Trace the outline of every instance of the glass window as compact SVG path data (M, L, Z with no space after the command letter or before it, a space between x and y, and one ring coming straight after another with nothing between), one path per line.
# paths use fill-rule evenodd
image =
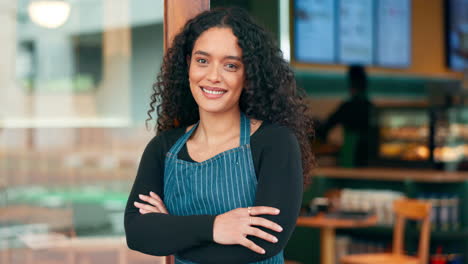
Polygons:
M125 205L143 149L155 133L144 128L154 81L162 60L163 48L163 1L139 0L0 0L0 57L2 61L0 68L0 263L24 263L37 258L44 262L67 263L71 259L93 263L117 263L118 258L125 255L129 264L149 260L142 254L129 251L124 240L123 215ZM66 251L62 245L72 245Z

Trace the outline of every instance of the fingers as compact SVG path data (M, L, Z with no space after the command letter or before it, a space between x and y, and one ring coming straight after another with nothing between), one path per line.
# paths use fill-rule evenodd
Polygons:
M155 193L151 191L150 194L150 196L154 199L155 199L159 202L158 205L160 206L158 206L161 210L162 212L167 214L168 212L164 204L164 203L160 197Z
M142 200L147 202L158 209L158 212L163 212L162 207L164 206L161 206L159 201L149 196L140 194L139 197Z
M261 226L272 230L278 232L282 232L283 228L279 225L271 221L261 217L251 217L251 225L254 226Z
M246 238L245 238L240 242L240 246L241 245L257 253L261 254L265 254L265 250L257 245L253 242L250 240Z
M276 208L272 207L262 206L254 206L256 207L251 207L250 214L251 215L266 215L264 214L271 215L278 215L280 212L280 210ZM246 210L248 211L247 207Z
M135 207L140 208L138 209L143 209L145 211L149 212L160 213L160 211L155 207L151 205L141 203L137 202L134 202Z
M151 212L143 209L139 209L139 212L142 214L146 214Z
M277 243L278 241L278 239L274 236L263 231L257 228L250 228L250 229L247 234L250 235L255 236L262 239L273 243Z
M139 194L139 198L144 201L150 203L150 205L146 205L142 203L135 202L135 206L146 210L152 212L168 214L168 212L163 202L159 196L153 192L150 192L150 196ZM151 209L147 206L151 206L152 208Z

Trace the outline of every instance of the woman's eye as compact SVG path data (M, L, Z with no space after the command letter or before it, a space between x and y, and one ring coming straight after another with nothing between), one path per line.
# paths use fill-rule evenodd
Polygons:
M204 64L207 63L207 60L205 59L200 58L200 59L195 60L199 63L200 63Z
M231 70L234 70L238 68L238 66L234 64L226 64L226 67Z

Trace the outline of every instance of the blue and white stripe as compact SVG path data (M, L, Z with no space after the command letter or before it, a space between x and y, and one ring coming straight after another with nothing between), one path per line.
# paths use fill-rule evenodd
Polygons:
M164 191L164 201L169 213L173 215L218 215L237 208L253 206L255 198L257 183L250 145L250 121L242 112L241 116L240 147L228 150L202 162L196 163L178 159L177 155L198 125L198 122L174 144L167 154L165 162ZM283 251L279 253L273 257L257 263L268 264L284 264ZM190 264L194 263L176 256L176 263Z

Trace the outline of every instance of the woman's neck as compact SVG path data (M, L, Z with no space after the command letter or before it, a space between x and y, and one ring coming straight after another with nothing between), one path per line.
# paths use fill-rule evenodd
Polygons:
M200 110L200 122L198 127L194 133L192 139L198 142L209 145L214 145L225 142L233 138L234 137L238 137L240 133L240 109L238 108L231 111L220 113L213 113L207 112Z

